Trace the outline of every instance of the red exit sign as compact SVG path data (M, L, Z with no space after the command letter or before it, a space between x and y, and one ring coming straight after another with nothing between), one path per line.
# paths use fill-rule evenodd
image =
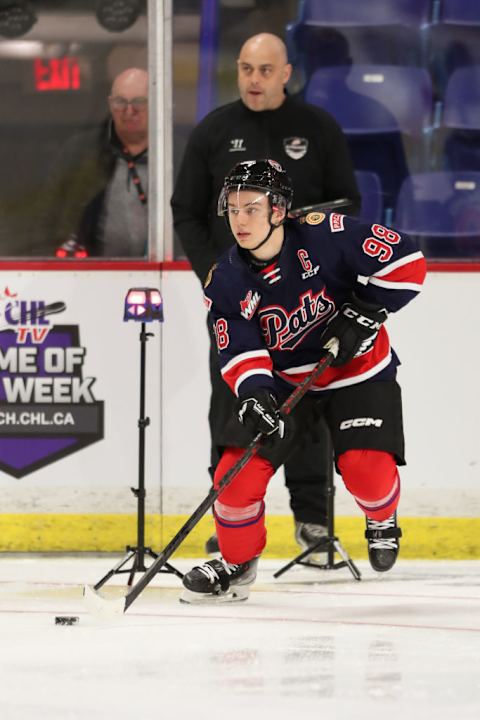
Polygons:
M81 85L80 70L78 59L72 56L64 56L66 57L43 60L38 58L34 60L34 71L35 89L38 91L54 91L79 90Z

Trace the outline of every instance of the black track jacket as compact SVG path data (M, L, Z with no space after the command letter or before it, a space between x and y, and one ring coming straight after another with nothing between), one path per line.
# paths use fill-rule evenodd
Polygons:
M195 128L189 139L179 171L171 201L175 229L194 271L203 284L211 266L225 249L233 244L234 240L224 220L216 214L217 201L225 176L236 163L246 160L268 158L278 160L292 180L294 189L293 208L346 197L353 201L349 214L359 213L360 199L347 143L340 127L330 114L319 108L287 95L281 106L274 110L257 112L249 110L240 99L210 112Z

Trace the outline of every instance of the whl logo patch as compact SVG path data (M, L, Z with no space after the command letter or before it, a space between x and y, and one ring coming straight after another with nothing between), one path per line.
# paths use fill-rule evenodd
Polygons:
M240 300L240 310L241 314L246 320L250 320L253 316L260 302L261 297L257 290L254 294L252 290L249 290L244 300Z
M0 296L0 470L16 478L21 478L83 448L104 438L104 403L96 399L93 388L96 378L83 376L83 367L87 350L80 342L80 333L78 325L52 324L51 316L66 311L66 304L60 301L48 304L43 300L25 300L4 291Z

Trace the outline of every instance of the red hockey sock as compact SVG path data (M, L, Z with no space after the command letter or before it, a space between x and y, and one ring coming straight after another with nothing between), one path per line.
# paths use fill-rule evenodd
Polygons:
M255 455L225 489L219 496L214 505L215 520L220 549L224 559L232 563L243 563L261 554L266 544L266 532L264 518L264 497L268 483L274 472L273 466L267 460ZM218 483L245 451L239 448L227 448L224 452L215 472L214 486L218 488Z
M353 449L342 454L337 461L345 485L365 514L372 519L381 520L387 519L396 509L399 501L400 493L400 480L395 460L392 454L382 451Z

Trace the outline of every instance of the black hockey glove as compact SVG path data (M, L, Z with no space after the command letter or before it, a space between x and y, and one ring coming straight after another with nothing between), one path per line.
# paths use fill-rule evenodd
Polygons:
M348 362L361 352L365 352L372 345L381 326L387 317L387 311L382 307L362 301L353 294L352 301L343 305L331 319L322 335L322 341L327 341L333 337L339 339L339 350L337 358L332 362L332 366L339 366Z
M266 435L271 435L278 432L279 436L283 438L284 430L284 422L278 412L278 404L276 398L272 392L265 388L261 388L251 393L248 397L240 398L238 416L239 420L245 427L250 434L254 437L260 432Z

